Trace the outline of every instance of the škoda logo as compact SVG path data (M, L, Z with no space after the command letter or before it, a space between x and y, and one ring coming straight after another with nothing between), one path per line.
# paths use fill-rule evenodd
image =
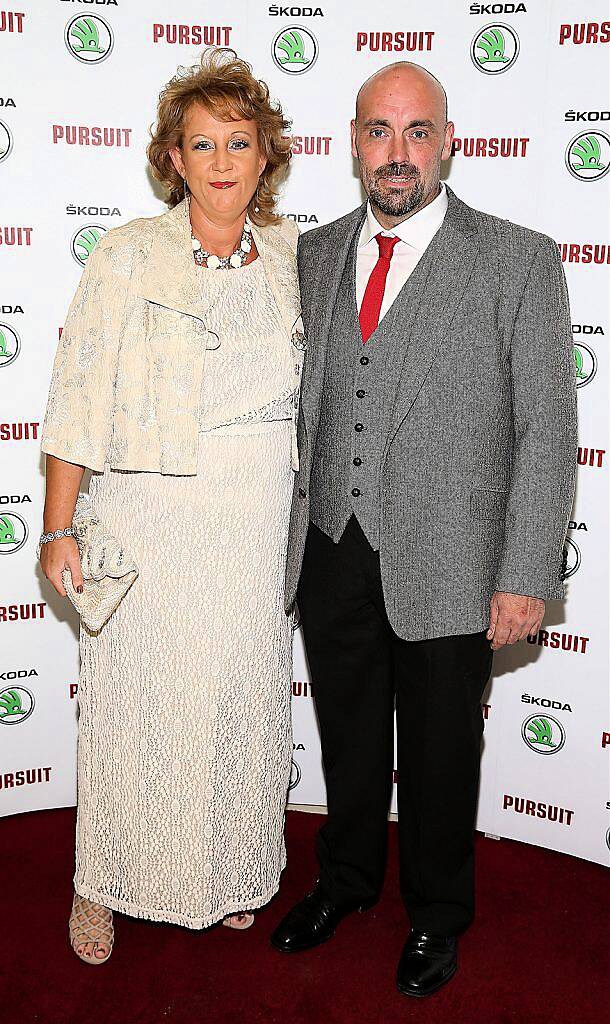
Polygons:
M79 61L90 64L100 63L110 55L113 47L113 34L109 24L100 15L77 15L69 21L65 31L65 42L70 53Z
M493 75L502 73L508 70L516 62L519 52L519 40L515 31L508 25L497 23L486 26L477 33L471 44L471 59L476 68L484 73Z

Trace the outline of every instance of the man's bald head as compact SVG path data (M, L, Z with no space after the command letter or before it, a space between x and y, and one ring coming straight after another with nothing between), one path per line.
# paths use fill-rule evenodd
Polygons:
M437 78L424 68L412 62L403 61L396 62L381 69L368 78L359 89L356 99L356 121L360 120L361 107L365 104L367 97L379 90L392 90L396 88L406 89L429 90L430 100L442 110L443 123L446 124L448 119L448 102L446 92L442 84Z
M376 215L384 227L389 227L414 214L439 194L441 163L450 157L454 127L447 119L447 98L443 86L429 71L412 62L398 62L384 68L369 78L359 90L356 103L356 116L351 126L353 156L358 160L362 184Z

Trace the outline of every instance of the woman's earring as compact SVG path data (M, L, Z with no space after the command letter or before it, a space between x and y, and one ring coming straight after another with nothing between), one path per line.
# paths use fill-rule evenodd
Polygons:
M260 210L260 209L258 197L258 184L257 187L255 194L255 203L254 212L259 214Z
M183 178L184 197L185 199L190 195L190 191L186 177Z

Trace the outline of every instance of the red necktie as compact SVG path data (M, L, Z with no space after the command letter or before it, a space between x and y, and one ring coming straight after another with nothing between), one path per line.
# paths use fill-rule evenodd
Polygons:
M370 275L365 291L359 315L363 343L365 344L378 325L382 305L386 281L394 248L400 238L393 236L387 236L380 233L375 236L379 249L379 258Z

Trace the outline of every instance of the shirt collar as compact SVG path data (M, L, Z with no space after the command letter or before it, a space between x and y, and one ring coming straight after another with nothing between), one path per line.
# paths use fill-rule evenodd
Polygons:
M447 211L448 201L445 185L441 183L439 195L430 203L411 217L403 221L390 230L384 228L380 225L371 208L370 202L367 203L367 213L362 228L358 244L358 249L363 249L373 242L376 235L380 233L396 236L403 242L420 252L425 250L440 227Z

